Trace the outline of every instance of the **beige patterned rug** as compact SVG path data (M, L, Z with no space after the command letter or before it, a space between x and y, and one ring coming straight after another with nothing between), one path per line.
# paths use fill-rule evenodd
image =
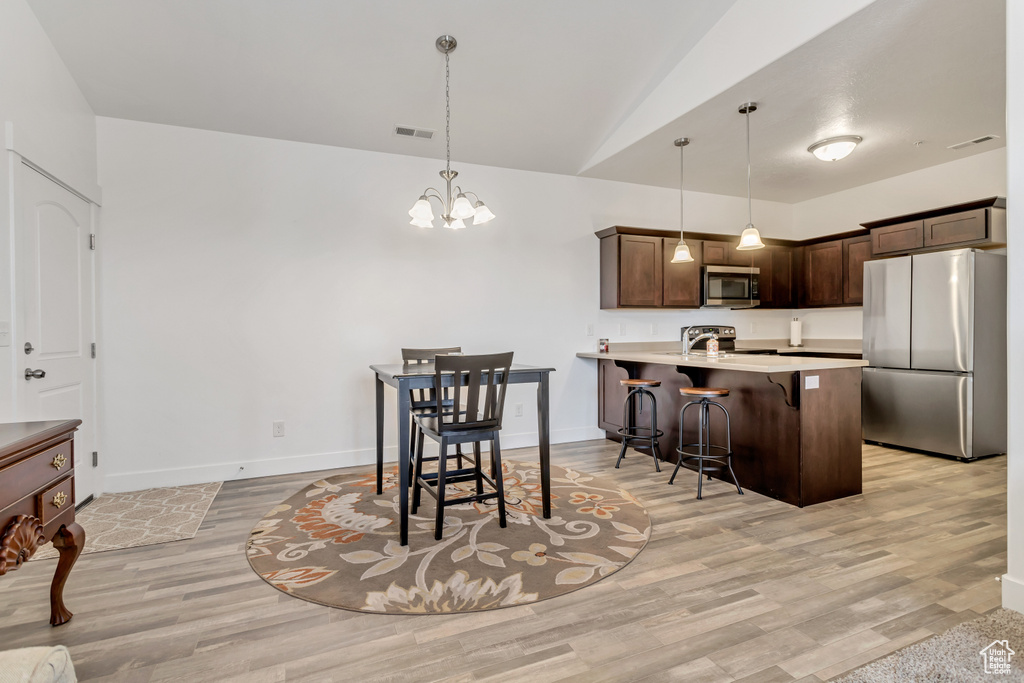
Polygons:
M838 683L959 683L994 681L1024 681L1024 615L1008 609L999 609L989 615L959 624L946 632L902 649L893 654L869 664L838 680Z
M508 527L499 528L496 504L491 501L448 507L442 541L434 541L434 499L425 493L418 514L410 517L409 546L398 543L398 493L397 466L385 474L384 495L376 496L374 475L341 475L315 482L272 509L252 531L247 546L248 560L258 575L280 591L315 603L357 611L391 613L439 613L480 611L536 602L586 587L625 567L649 541L651 524L645 506L612 481L552 465L552 518L542 519L538 463L503 462ZM472 493L472 481L451 486L449 496Z
M103 494L76 514L76 521L86 530L85 554L162 543L193 538L196 534L221 486L221 482L160 488L124 493ZM50 543L33 555L32 560L55 558L59 555Z

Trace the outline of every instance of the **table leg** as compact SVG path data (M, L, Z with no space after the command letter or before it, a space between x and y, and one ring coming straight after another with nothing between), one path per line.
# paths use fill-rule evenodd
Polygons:
M410 451L409 447L410 435L410 393L406 384L400 381L398 388L398 406L397 410L398 428L398 442L399 456L398 460L400 489L399 496L400 518L400 545L408 545L409 506L410 464Z
M543 518L551 518L550 445L549 408L549 373L542 373L538 384L537 399L539 450L543 507Z
M375 383L376 395L375 420L376 418L376 465L377 487L377 494L381 495L383 491L382 485L383 477L384 424L384 384L379 375L376 375Z
M63 590L68 577L85 544L85 536L84 529L78 524L73 522L58 529L52 540L54 546L59 552L59 559L52 582L50 595L51 607L50 623L54 626L62 625L71 619L73 615L66 607L63 600Z

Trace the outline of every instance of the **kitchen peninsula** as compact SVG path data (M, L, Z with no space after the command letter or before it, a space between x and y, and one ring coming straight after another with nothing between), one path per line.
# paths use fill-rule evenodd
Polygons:
M861 369L867 362L853 359L724 353L717 358L682 353L682 343L666 342L643 344L611 344L609 352L578 352L577 357L598 360L598 421L610 439L618 439L616 432L622 425L626 389L619 382L630 377L661 380L658 390L658 425L665 433L660 442L663 456L674 463L679 437L678 413L687 400L679 394L679 388L690 386L723 387L731 393L719 401L729 410L732 426L733 466L742 487L800 507L858 494L862 492L861 459ZM725 443L725 420L712 420L712 443ZM686 424L686 442L697 442L695 421ZM681 473L675 485L696 483Z

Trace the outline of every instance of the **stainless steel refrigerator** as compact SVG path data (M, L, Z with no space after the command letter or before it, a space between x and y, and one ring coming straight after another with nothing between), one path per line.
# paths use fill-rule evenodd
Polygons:
M943 454L966 460L1006 452L1006 350L1006 255L963 249L865 262L864 276L863 353L870 366L863 369L862 418L864 440Z

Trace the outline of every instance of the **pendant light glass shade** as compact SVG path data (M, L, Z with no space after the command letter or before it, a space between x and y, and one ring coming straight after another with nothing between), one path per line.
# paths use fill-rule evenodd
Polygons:
M682 238L675 248L674 254L671 260L672 263L676 263L693 262L694 260L685 241Z
M739 113L745 114L746 124L747 163L748 205L748 223L741 234L740 244L736 248L740 250L754 250L764 248L764 244L757 229L752 222L751 175L749 114L758 108L755 102L747 102L739 107Z
M690 143L688 138L680 138L674 141L675 146L680 147L680 240L675 249L671 263L680 263L693 262L694 260L684 239L685 222L684 221L684 207L683 174L684 167L683 160L684 155L683 148Z
M439 173L446 182L444 194L434 188L428 188L415 203L408 213L412 218L411 224L420 227L431 227L434 217L430 204L430 199L437 200L441 207L441 217L446 228L459 229L466 227L463 220L473 217L474 226L494 219L495 215L484 204L475 193L463 190L458 186L453 186L452 182L459 173L450 169L451 154L450 147L451 138L450 129L450 53L457 47L457 41L453 36L445 34L435 40L435 46L445 57L445 91L446 113L445 135L446 147L446 168ZM472 202L467 195L471 195L476 201Z
M761 240L758 230L753 225L748 224L741 234L740 242L736 250L753 250L766 247Z

